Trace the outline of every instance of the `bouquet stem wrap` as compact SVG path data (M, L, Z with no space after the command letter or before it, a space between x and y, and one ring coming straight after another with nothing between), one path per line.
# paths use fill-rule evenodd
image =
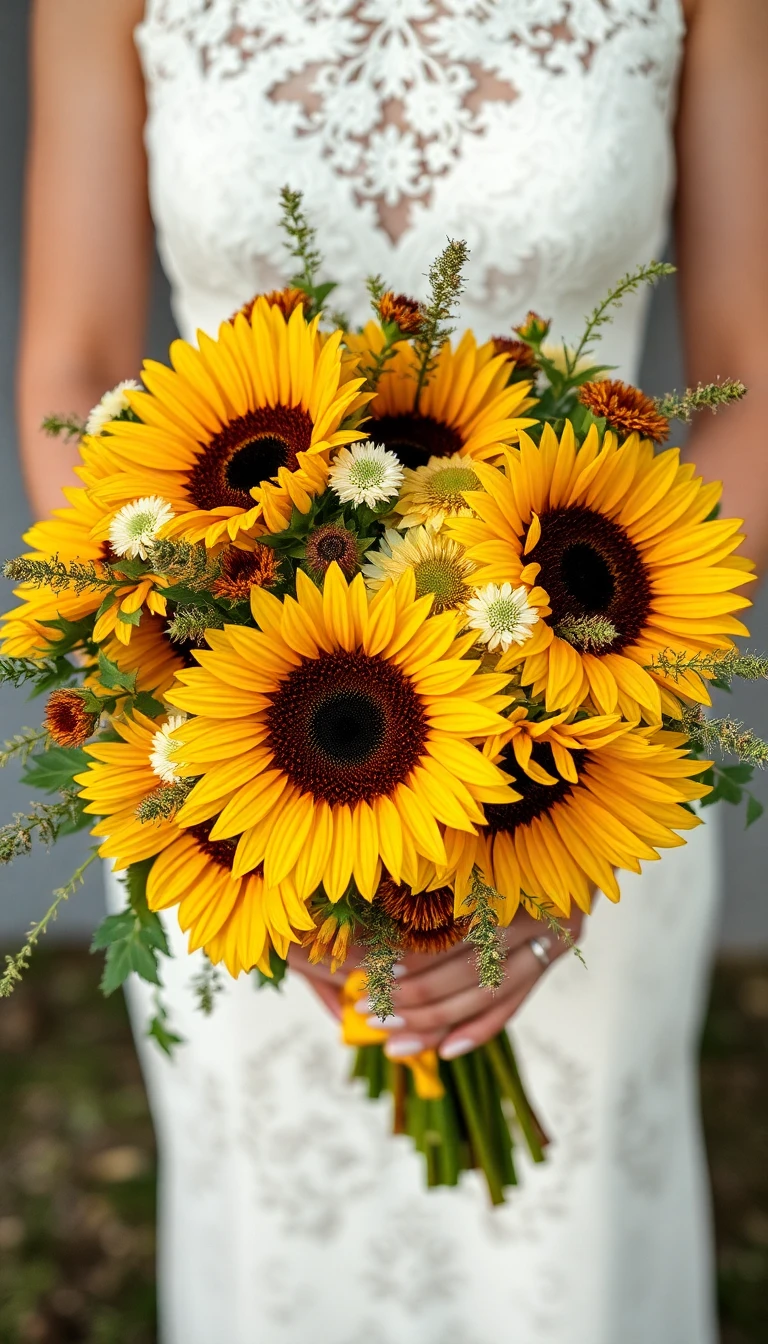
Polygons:
M366 974L358 969L348 977L342 992L342 1034L345 1044L357 1048L351 1076L364 1079L371 1099L389 1091L393 1100L393 1134L407 1134L425 1158L427 1185L457 1185L462 1170L481 1169L493 1205L504 1203L505 1189L517 1184L514 1150L518 1132L533 1162L543 1162L548 1139L527 1098L509 1037L504 1030L484 1045L452 1061L441 1060L433 1049L395 1061L384 1054L387 1031L369 1025L354 1005L366 994Z

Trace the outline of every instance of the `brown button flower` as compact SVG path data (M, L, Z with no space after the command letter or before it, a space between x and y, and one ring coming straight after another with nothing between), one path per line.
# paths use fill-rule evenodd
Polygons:
M275 290L255 296L245 303L232 315L231 322L240 312L250 321L253 308L258 298L264 298L270 305L279 307L285 318L289 318L295 309L300 306L308 307L310 303L310 298L303 290L293 287L286 287L279 290Z
M404 334L415 335L420 331L423 320L423 315L419 303L414 299L402 294L395 295L393 291L387 291L382 296L379 302L379 312L382 323L395 323Z
M77 690L67 689L58 689L53 692L47 701L44 718L45 726L56 744L63 747L79 747L93 734L99 717L97 713L86 711L83 693Z
M257 544L254 550L244 550L234 546L227 547L220 556L221 574L212 584L212 595L235 601L247 600L253 587L270 587L278 577L278 562L274 552L270 547Z

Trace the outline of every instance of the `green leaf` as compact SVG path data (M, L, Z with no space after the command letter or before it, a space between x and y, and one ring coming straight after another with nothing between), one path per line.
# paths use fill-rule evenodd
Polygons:
M173 1053L174 1048L178 1045L184 1043L184 1038L169 1030L165 1025L166 1015L163 1011L155 1014L151 1020L146 1034L148 1039L154 1039L163 1051L170 1057Z
M126 938L132 933L135 923L135 913L129 909L119 913L105 917L94 932L90 947L91 952L105 949L115 942Z
M269 960L272 973L271 977L264 974L258 967L254 968L254 977L258 988L269 986L277 990L287 973L288 965L287 960L279 957L275 950L271 947Z
M736 784L744 784L750 782L753 776L754 768L751 764L745 763L725 766L718 766L718 770L720 775L725 777Z
M147 982L157 985L161 984L157 954L171 956L163 927L157 915L148 909L146 901L146 883L154 858L129 866L125 881L129 904L127 909L102 921L92 940L91 951L106 950L105 967L101 983L102 992L107 996L120 987L133 971Z
M117 665L100 650L98 659L100 680L106 689L115 690L123 690L130 694L135 693L136 673L122 672Z
M52 640L52 654L56 656L62 656L92 639L92 633L95 622L95 617L91 615L78 622L71 622L60 616L53 620L44 621L40 619L39 624L58 632L60 637Z
M138 692L135 696L132 702L132 707L136 709L141 713L150 718L156 718L166 713L166 709L164 705L147 692Z
M27 760L20 782L52 793L64 788L71 788L73 776L86 770L90 759L81 748L66 748L53 746L48 751L32 754Z
M142 615L142 609L138 608L135 612L126 612L121 609L118 613L118 620L122 623L134 626L139 626Z
M746 824L745 829L749 827L763 815L765 809L763 803L752 794L748 794L746 814Z

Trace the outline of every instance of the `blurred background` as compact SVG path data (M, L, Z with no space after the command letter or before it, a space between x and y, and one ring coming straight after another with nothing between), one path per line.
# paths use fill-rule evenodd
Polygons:
M99 963L87 953L90 933L103 915L99 872L92 866L82 889L66 904L20 989L0 1009L0 1344L26 1341L149 1344L154 1340L153 1257L154 1168L152 1133L122 999L104 1001L98 994ZM702 1049L702 1085L718 1234L718 1283L724 1344L768 1341L768 944L768 904L765 877L768 819L745 831L744 808L721 807L724 836L722 913L712 998ZM18 553L20 534L31 521L21 485L14 430L13 381L18 308L26 113L26 0L0 0L0 448L3 468L0 495L0 558ZM0 893L0 952L16 950L30 922L47 908L48 896L85 858L86 840L81 835L58 843L54 855L38 849L2 874ZM641 385L653 395L684 386L679 346L674 281L667 281L652 297ZM174 331L165 280L157 265L147 343L148 352L163 359ZM0 686L0 741L40 719L41 703L26 704L23 693ZM748 721L764 738L768 733L768 697L763 686L739 687L723 709ZM0 773L0 823L28 800L12 766ZM764 589L750 620L755 649L768 650L768 590ZM768 775L753 785L755 795L768 807ZM2 606L9 606L10 590L3 583Z

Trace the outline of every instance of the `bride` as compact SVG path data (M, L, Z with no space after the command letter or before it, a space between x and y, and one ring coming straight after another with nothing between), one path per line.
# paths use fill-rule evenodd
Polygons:
M449 236L467 239L472 253L461 320L483 337L504 334L530 307L553 320L553 336L574 337L586 313L621 274L661 252L674 199L689 379L738 374L752 390L741 408L697 424L688 449L704 475L725 478L725 511L746 518L752 555L768 547L768 484L762 438L768 409L766 199L768 13L761 0L155 0L36 0L33 17L33 102L19 399L25 477L38 515L56 506L69 464L37 431L51 406L85 413L106 388L140 369L151 246L149 199L182 335L211 331L250 296L285 283L276 198L284 182L303 191L344 310L360 323L367 307L359 278L377 271L397 290L423 295L423 272ZM197 1013L190 983L194 970L177 933L165 991L174 1029L187 1040L171 1063L143 1038L147 986L133 985L130 996L160 1147L159 1279L162 1344L496 1344L706 1344L714 1339L708 1209L693 1067L717 886L716 830L710 825L640 878L627 877L619 910L600 899L582 932L588 970L553 946L549 968L531 950L532 925L513 923L506 984L495 1000L476 988L464 954L407 963L389 1049L405 1053L433 1041L450 1057L485 1039L509 1018L530 1088L556 1142L545 1167L528 1169L506 1208L492 1212L472 1175L458 1191L423 1191L417 1157L387 1134L387 1115L349 1087L337 1034L337 980L297 959L288 988L256 992L247 977L227 987L210 1019ZM620 310L600 352L627 379L637 375L645 298Z

